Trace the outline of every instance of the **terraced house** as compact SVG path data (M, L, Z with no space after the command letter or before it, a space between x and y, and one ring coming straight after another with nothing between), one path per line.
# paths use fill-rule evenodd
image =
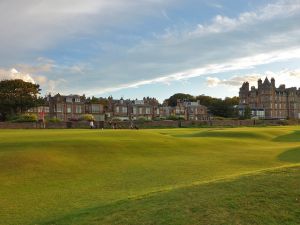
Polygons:
M256 89L253 85L250 89L249 87L249 83L245 81L240 89L239 95L240 99L239 108L239 113L242 117L244 115L247 108L251 111L251 115L253 118L272 119L300 119L300 87L298 90L296 87L286 88L285 85L281 85L277 88L275 84L275 80L273 77L270 82L266 77L263 83L261 79L258 80L258 86Z
M42 111L46 118L56 118L62 121L72 121L81 120L85 114L92 114L96 121L124 121L166 119L173 117L181 118L187 120L205 120L209 119L206 107L197 102L178 101L177 106L173 107L162 105L154 98L144 98L141 100L136 99L136 100L113 99L112 97L106 98L86 98L85 95L63 95L57 94L53 96L49 95L46 99L46 105L42 107L34 108L28 111L31 113L36 113L38 116Z
M85 112L85 106L86 98L83 94L83 96L77 95L71 95L65 96L58 94L54 96L49 95L47 98L47 101L49 105L49 114L50 118L57 118L63 121L74 120L79 120Z

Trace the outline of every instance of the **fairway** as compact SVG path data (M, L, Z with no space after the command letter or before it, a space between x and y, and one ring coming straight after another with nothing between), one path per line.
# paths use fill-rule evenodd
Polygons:
M0 130L0 225L67 224L81 225L100 224L249 224L300 224L300 127L223 128L134 130Z

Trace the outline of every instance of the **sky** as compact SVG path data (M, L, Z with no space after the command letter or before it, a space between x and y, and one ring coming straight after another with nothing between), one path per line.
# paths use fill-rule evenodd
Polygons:
M194 95L208 95L221 98L238 95L239 88L243 82L249 81L251 85L256 85L259 78L275 77L277 86L284 83L288 87L300 85L300 0L144 0L0 0L0 79L19 79L40 84L43 94L84 94L88 96L140 99L147 96L154 97L162 101L175 93L186 93Z

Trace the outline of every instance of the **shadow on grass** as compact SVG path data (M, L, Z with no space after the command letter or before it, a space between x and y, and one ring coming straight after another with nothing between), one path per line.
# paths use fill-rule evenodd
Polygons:
M298 130L293 132L292 133L280 136L277 137L273 139L273 141L278 142L300 142L300 131Z
M264 139L265 137L265 136L259 133L250 132L244 131L228 131L218 130L220 131L210 130L212 131L207 131L194 133L181 135L176 135L176 137L204 137L223 138L249 138L260 139Z
M294 163L300 163L300 147L296 147L298 148L291 149L284 152L279 155L278 156L277 158L281 161L289 162Z

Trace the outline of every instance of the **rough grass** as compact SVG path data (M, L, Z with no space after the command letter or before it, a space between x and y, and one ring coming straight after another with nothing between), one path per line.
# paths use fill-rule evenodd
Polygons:
M6 225L49 224L212 224L255 224L252 219L242 220L244 214L239 214L240 223L236 220L230 220L230 205L219 206L214 203L215 195L224 198L219 204L225 204L227 197L237 209L247 212L248 208L240 206L239 199L229 195L230 189L223 190L222 185L236 187L236 193L243 197L243 190L247 187L241 183L266 182L262 187L269 187L260 195L269 200L262 206L254 191L257 187L249 188L248 194L253 197L251 203L257 214L264 210L270 211L269 215L273 222L268 221L266 217L258 217L257 224L283 224L270 213L274 210L269 203L278 203L293 223L296 211L289 214L290 202L278 201L267 195L268 189L275 189L274 196L282 189L286 195L296 195L294 177L299 175L299 170L295 169L287 172L275 173L277 178L287 183L284 190L269 176L253 176L228 182L227 180L246 174L257 174L257 171L299 165L297 149L300 143L297 139L298 127L264 127L266 128L187 129L141 130L136 131L106 130L0 130L0 224ZM200 221L201 214L206 218L210 217L214 220ZM210 182L222 179L226 181L220 183ZM195 209L185 208L192 204ZM205 208L202 214L197 209ZM192 193L190 198L184 198ZM195 218L185 219L191 216Z

